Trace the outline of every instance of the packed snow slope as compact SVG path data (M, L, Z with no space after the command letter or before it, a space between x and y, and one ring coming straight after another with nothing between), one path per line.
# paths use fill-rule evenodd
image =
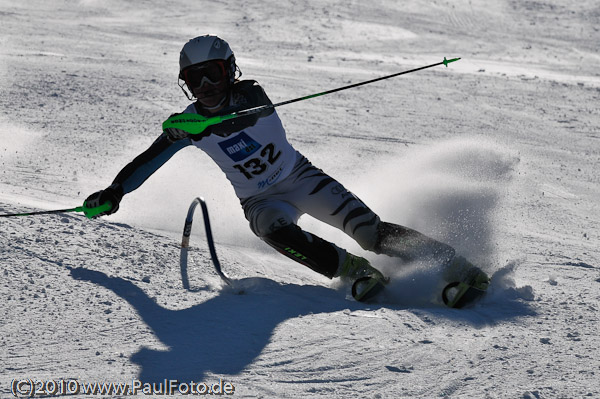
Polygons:
M277 102L441 61L445 57L463 57L459 62L278 108L290 141L314 163L350 188L386 220L406 225L449 243L494 276L489 295L471 309L449 310L440 303L440 271L431 265L409 263L365 253L341 233L307 217L300 220L302 226L369 259L393 278L379 302L363 305L352 300L347 286L322 277L271 250L251 234L232 188L209 158L196 149L184 149L136 191L125 197L117 214L93 221L76 214L0 219L1 305L0 334L0 397L10 397L13 379L76 379L83 382L161 381L166 378L211 383L223 380L234 385L236 397L600 398L600 237L600 112L600 8L597 1L440 1L191 1L0 0L0 211L4 213L78 206L91 193L107 186L122 167L153 142L164 119L188 105L177 84L178 52L189 38L214 32L230 42L245 78L259 80L272 100ZM182 289L179 267L179 238L189 203L198 195L207 199L222 267L237 287L225 289L211 265L199 213L195 223L189 269L192 291Z

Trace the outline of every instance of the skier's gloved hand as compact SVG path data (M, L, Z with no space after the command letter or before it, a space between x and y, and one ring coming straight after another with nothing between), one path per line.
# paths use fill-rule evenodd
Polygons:
M164 129L164 133L171 142L173 142L189 137L189 133L183 130L171 127L169 128ZM180 113L174 113L168 118L170 118L176 115L180 115Z
M164 132L169 140L169 141L174 142L188 137L189 133L185 131L175 128L165 128Z
M119 204L123 196L123 191L120 185L114 184L107 188L91 194L84 202L84 213L89 217L94 218L105 215L109 215L115 213L119 208ZM85 210L89 208L89 210L103 206L107 206L108 202L111 205L105 210L97 214L90 216Z

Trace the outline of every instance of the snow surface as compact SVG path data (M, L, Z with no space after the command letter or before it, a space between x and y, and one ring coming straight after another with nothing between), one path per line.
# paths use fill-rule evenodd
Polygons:
M0 337L0 396L9 398L11 380L76 378L83 382L161 381L165 378L234 384L236 397L600 398L600 241L598 227L600 220L600 72L600 9L596 0L495 1L263 1L259 2L147 0L129 3L113 0L25 1L0 0L0 211L4 213L79 206L88 194L107 186L122 167L157 138L162 121L188 104L176 83L178 51L189 38L211 31L230 41L245 77L257 79L276 102L440 61L444 57L463 57L460 62L279 108L291 142L311 160L355 192L386 220L410 226L451 244L494 276L489 295L471 309L455 310L441 306L439 270L420 264L405 265L389 257L366 254L341 233L306 217L302 226L370 259L392 277L392 283L379 303L363 304L352 301L348 287L329 280L277 254L251 234L232 188L209 158L195 149L184 149L142 186L123 200L119 213L93 222L75 214L0 219L0 258L2 266ZM220 261L238 289L225 289L212 269L198 213L189 257L192 291L182 290L179 266L179 240L188 206L197 195L208 200Z

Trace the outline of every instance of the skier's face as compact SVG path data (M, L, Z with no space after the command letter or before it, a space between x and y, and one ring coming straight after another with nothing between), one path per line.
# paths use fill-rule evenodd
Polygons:
M227 82L223 81L215 85L208 83L206 83L198 87L192 89L193 94L197 98L199 103L206 108L211 108L216 106L223 101L223 100L227 95Z
M227 77L225 62L221 60L215 60L206 62L197 66L194 66L184 71L183 76L188 87L201 104L206 108L212 108L223 102L224 98L227 94L228 84L228 75Z

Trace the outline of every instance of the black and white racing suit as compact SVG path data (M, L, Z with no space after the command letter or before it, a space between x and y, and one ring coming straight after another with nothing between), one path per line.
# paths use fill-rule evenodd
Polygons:
M260 113L237 118L210 127L200 135L186 135L182 138L174 138L165 132L144 152L137 157L118 174L111 186L127 194L137 188L179 150L188 146L195 146L207 153L219 166L233 186L253 232L280 252L330 278L335 276L346 255L346 250L303 230L296 223L301 214L308 214L343 231L357 241L362 248L380 253L409 258L431 253L437 256L450 256L451 248L404 227L384 222L357 197L334 179L313 165L288 142L285 131L275 109L271 108ZM226 114L271 103L263 90L254 80L237 81L232 87L228 106L218 113ZM197 102L185 108L184 113L196 113L208 116Z

